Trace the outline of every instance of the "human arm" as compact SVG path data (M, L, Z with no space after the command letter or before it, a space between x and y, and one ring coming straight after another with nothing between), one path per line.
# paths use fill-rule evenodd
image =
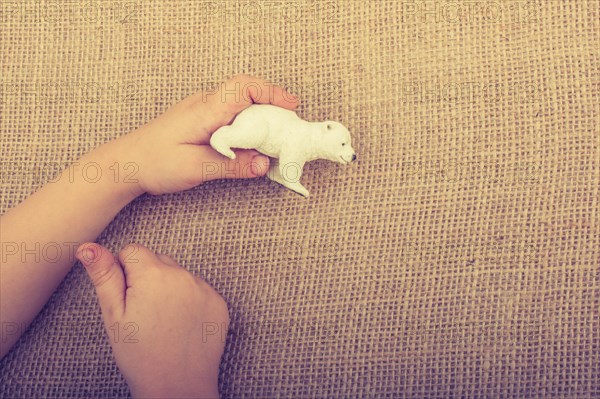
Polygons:
M94 243L86 243L81 246L76 257L81 260L94 286L102 312L103 321L113 352L115 360L126 380L133 398L218 398L218 372L229 323L229 316L226 301L207 283L179 266L175 260L163 254L156 254L141 245L127 245L115 258L106 248Z
M269 103L291 109L297 107L297 101L279 87L270 85L262 80L246 76L238 76L223 83L212 93L196 93L170 108L165 113L131 133L103 145L85 155L64 171L58 179L44 186L20 204L0 217L1 264L0 271L0 322L4 331L0 347L0 358L7 353L41 309L73 265L75 249L82 243L94 240L121 209L138 196L146 192L156 195L190 189L208 180L224 178L252 178L267 173L268 159L251 150L238 150L236 160L230 160L220 155L209 146L210 135L220 126L230 123L237 114L253 103ZM126 164L132 165L138 172L127 180L124 172L115 180L115 162L122 171ZM90 174L99 168L101 175L100 180Z

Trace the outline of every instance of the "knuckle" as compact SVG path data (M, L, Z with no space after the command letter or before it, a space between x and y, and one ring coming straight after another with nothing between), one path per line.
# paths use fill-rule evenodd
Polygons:
M126 246L135 249L137 251L144 248L144 246L138 243L130 243Z
M182 267L177 268L179 269L171 269L171 271L175 272L179 276L191 287L196 287L196 282L197 278L190 272L186 269Z
M216 293L215 294L212 300L212 304L215 308L216 312L224 319L228 322L229 322L229 308L226 300L220 294Z
M119 251L118 255L118 259L123 263L138 263L142 257L146 249L143 245L135 243L130 243L125 246ZM143 260L146 261L146 259Z
M118 312L115 306L111 303L100 308L105 318L110 321L116 320L118 319L117 314L118 316Z
M104 268L100 268L95 271L92 276L92 280L95 287L97 288L102 286L112 279L115 274L114 262L110 267Z
M139 244L131 243L130 243L126 245L119 251L119 256L127 256L131 254L133 252L135 252L139 250Z
M221 308L225 310L229 309L228 308L227 302L224 297L215 291L214 290L213 301L213 302Z
M250 75L246 74L236 74L230 79L229 79L228 83L244 83L249 81L253 79Z
M162 263L169 265L179 266L179 265L176 260L172 257L166 254L157 254L158 257Z
M163 255L164 257L164 262L170 265L177 266L179 266L179 263L171 256L167 255Z
M148 262L141 266L143 266L143 270L144 274L150 278L159 280L163 280L166 277L164 268L160 267L153 267L157 265L156 264L151 262Z
M206 282L200 278L194 277L195 281L199 288L200 293L206 302L216 309L220 313L228 315L228 305L226 299L220 294L210 285Z

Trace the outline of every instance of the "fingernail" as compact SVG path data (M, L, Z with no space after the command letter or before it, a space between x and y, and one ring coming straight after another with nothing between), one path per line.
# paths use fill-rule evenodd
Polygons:
M284 94L284 99L289 102L299 102L299 99L297 95L288 91L285 91Z
M97 252L96 248L93 247L93 246L89 246L78 252L77 257L78 261L79 260L86 266L92 263L96 260Z
M258 155L254 157L253 157L250 165L250 169L253 175L256 176L261 176L265 174L266 174L269 163L269 158L263 155Z

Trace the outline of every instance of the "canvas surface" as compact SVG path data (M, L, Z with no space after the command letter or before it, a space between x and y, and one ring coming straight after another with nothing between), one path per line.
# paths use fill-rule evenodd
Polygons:
M303 182L312 194L307 200L267 180L213 182L186 192L158 197L143 196L124 209L97 240L115 252L130 242L138 242L170 256L207 281L228 300L232 322L221 367L220 386L223 398L587 398L600 396L600 290L599 51L599 1L485 1L481 2L345 1L300 1L214 1L92 2L2 2L0 37L2 94L0 105L2 172L0 209L4 214L43 184L47 165L66 165L96 146L135 129L189 95L239 73L255 75L285 86L301 97L300 115L307 120L339 120L350 129L359 160L347 167L320 160L306 165ZM113 361L93 289L78 263L17 345L0 363L0 397L128 397L128 388Z

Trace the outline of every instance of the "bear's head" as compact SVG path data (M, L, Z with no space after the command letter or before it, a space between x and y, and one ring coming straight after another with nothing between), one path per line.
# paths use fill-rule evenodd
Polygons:
M347 128L339 122L332 121L321 122L321 139L319 151L322 158L332 161L344 164L348 164L356 159L356 153L352 147L350 134Z

